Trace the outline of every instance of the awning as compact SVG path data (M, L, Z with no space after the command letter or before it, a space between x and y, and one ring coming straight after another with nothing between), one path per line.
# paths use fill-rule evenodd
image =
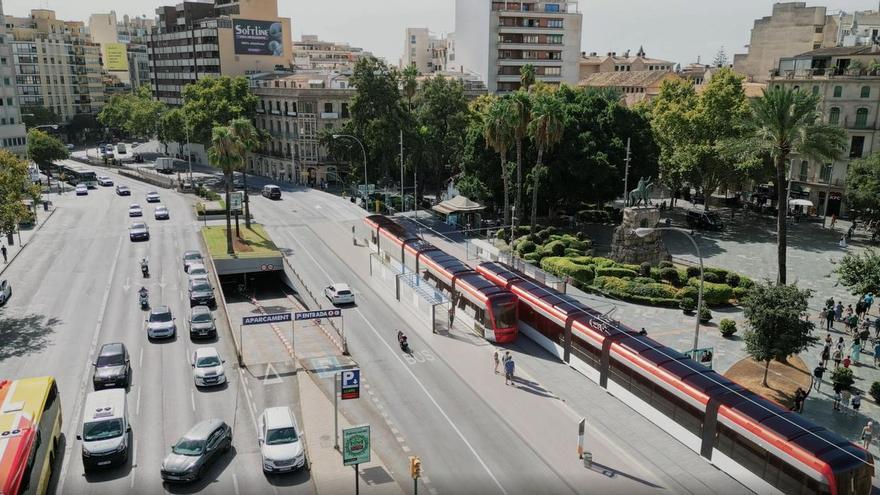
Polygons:
M432 207L432 209L437 212L446 215L453 213L472 212L483 211L486 207L463 196L459 195L451 199L442 202Z
M789 201L789 205L794 206L799 206L812 207L814 206L812 202L808 200L802 199L793 199Z

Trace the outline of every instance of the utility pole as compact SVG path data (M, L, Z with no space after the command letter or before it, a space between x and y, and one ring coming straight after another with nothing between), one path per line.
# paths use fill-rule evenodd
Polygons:
M400 186L401 202L401 212L406 210L405 206L404 185L404 162L403 133L401 127L399 136L400 148L400 174L401 182Z
M628 204L627 203L628 185L628 176L630 165L631 158L630 147L630 138L627 138L627 142L625 164L625 175L624 194L623 199L624 197L624 205Z
M414 212L415 218L418 218L418 211L419 207L417 193L417 168L414 162L414 168L413 172L414 178Z

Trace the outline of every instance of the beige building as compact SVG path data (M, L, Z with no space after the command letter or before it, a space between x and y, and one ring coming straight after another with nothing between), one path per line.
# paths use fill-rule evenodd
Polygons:
M768 81L768 85L794 88L820 95L822 118L827 123L840 126L847 132L847 148L840 158L830 163L823 163L804 157L792 157L790 176L793 191L812 201L819 214L823 214L827 197L828 215L846 212L845 182L849 161L864 157L880 150L880 72L870 69L870 64L880 60L880 46L866 46L823 48L780 60L778 68Z
M92 41L101 45L102 65L107 74L104 80L118 81L126 90L144 84L149 84L149 61L147 49L147 42L150 31L155 25L155 20L142 17L131 17L124 15L122 19L118 19L115 10L105 14L90 14L88 27Z
M662 81L681 78L672 71L651 71L643 70L641 71L603 72L591 74L579 82L578 86L584 87L613 88L619 90L623 96L623 103L628 107L644 101L649 101L658 95Z
M201 78L222 75L234 76L270 72L291 67L293 62L291 20L277 16L277 0L216 0L215 4L199 2L184 2L175 6L157 8L158 24L152 32L148 43L151 79L154 95L161 101L174 105L182 104L181 88Z
M83 22L57 20L53 10L36 9L31 11L30 17L6 17L6 26L9 34L13 39L13 49L16 73L16 89L21 107L41 106L51 109L66 121L78 114L98 114L105 101L102 74L100 46L92 42Z
M293 42L293 60L294 68L305 70L319 70L338 71L351 70L360 58L373 56L370 52L365 51L361 48L353 47L346 43L331 42L319 40L317 35L302 35L301 40Z
M407 28L405 37L404 52L400 60L400 68L415 66L421 75L436 72L441 72L447 70L447 58L448 42L446 37L439 37L429 32L428 28Z
M16 93L16 79L14 67L13 48L12 39L7 33L6 24L3 12L2 2L0 2L0 146L17 155L25 156L26 130L20 115L19 104Z
M752 29L747 54L734 54L734 70L756 82L765 82L773 69L777 67L781 58L789 57L815 49L837 45L838 35L838 20L833 16L827 15L825 6L807 7L805 2L774 3L771 15L755 21Z
M249 153L247 160L249 173L297 183L318 185L322 183L342 182L344 174L339 164L330 159L326 149L319 144L319 132L331 132L335 129L341 129L350 117L349 110L355 91L348 83L348 75L329 71L303 71L295 74L281 73L253 76L251 80L252 90L259 98L257 114L254 120L256 127L269 133L271 140L260 153Z
M582 56L579 63L579 79L581 80L592 74L609 72L670 71L674 70L675 63L664 60L648 58L641 46L633 57L628 50L619 55L615 52L608 52L605 56L600 56L595 52Z
M564 0L553 2L537 1L455 0L455 66L478 75L486 84L489 92L505 92L514 91L520 87L520 68L528 63L536 67L536 80L551 84L569 83L573 85L578 82L582 25L582 16L576 0Z

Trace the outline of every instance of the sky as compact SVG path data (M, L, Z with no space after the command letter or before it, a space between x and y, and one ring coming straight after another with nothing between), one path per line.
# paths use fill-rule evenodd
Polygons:
M771 14L773 1L764 0L579 0L579 8L583 15L582 51L604 53L611 51L621 53L628 49L634 52L642 45L648 56L685 64L697 61L698 55L705 64L711 61L722 46L731 61L734 53L744 53L754 20ZM439 34L454 31L454 0L329 0L322 1L278 0L280 16L292 18L294 40L304 34L316 34L327 41L344 41L363 48L396 64L402 52L406 27L426 27ZM60 19L88 21L88 13L105 13L115 9L119 19L122 15L155 17L156 6L176 4L180 0L128 0L122 5L116 0L1 0L6 15L25 16L32 7L54 9ZM877 9L879 0L828 0L825 4L829 12ZM816 2L806 2L810 6L823 4Z

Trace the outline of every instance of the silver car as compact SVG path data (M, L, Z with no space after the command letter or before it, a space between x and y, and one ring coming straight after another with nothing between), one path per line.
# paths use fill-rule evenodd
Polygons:
M223 420L214 418L202 421L194 426L171 447L171 451L162 462L161 473L163 480L170 482L190 482L200 479L205 473L206 469L224 453L230 449L232 442L232 429Z
M188 272L190 266L197 263L202 264L203 260L202 256L200 252L195 250L191 250L184 253L183 258L184 271Z

